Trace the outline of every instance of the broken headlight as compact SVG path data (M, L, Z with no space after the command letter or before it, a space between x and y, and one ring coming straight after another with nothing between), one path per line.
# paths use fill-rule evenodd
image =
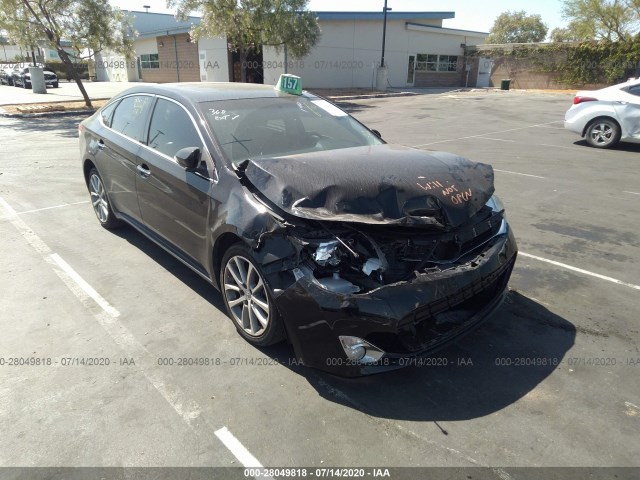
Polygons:
M323 267L330 266L336 266L340 264L340 253L338 249L339 242L337 241L331 241L320 243L312 254L313 260L319 265Z
M493 195L487 202L486 205L491 208L494 212L499 213L503 213L504 216L504 211L505 209L503 204L499 197L497 195Z

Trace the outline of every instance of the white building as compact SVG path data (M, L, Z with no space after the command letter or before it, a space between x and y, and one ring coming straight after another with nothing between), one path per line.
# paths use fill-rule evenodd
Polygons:
M286 71L302 77L305 88L372 88L376 82L376 71L380 64L382 53L383 14L378 12L317 12L322 35L318 43L308 55L301 59L291 58L284 49L265 46L262 51L250 57L245 65L241 65L238 54L229 52L225 38L204 39L192 43L189 34L191 27L199 22L199 17L190 17L187 21L179 22L171 15L140 12L131 12L138 36L134 42L136 60L127 62L119 56L106 55L96 58L98 81L140 81L161 82L192 81L239 81L242 67L246 69L248 80L260 83L275 84L279 75ZM388 68L388 87L407 87L464 86L467 82L465 46L485 43L486 33L443 28L443 20L455 18L455 12L388 12L385 57L385 64Z

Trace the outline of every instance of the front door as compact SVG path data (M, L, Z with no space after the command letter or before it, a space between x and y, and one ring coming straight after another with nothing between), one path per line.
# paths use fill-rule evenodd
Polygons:
M490 86L492 68L493 66L493 62L491 58L484 57L480 57L479 62L478 73L476 85L477 88L486 88Z
M210 202L209 191L213 184L207 177L206 167L192 171L187 171L177 163L174 156L180 149L188 147L199 147L204 158L207 154L200 136L190 115L181 105L168 99L158 98L149 126L148 148L142 148L139 153L139 163L137 168L136 187L143 223L172 249L176 247L180 250L174 253L188 255L187 260L197 266L205 266L207 257L207 227L210 210Z
M623 137L627 138L635 142L640 142L640 85L635 85L626 89L622 100L614 102L614 107L621 125Z
M415 82L415 67L416 55L409 55L407 72L407 76L406 85L409 86L414 86Z

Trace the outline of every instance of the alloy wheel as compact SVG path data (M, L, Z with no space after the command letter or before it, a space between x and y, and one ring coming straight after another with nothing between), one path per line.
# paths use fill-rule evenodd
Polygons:
M237 255L230 258L225 265L223 278L225 299L234 320L239 327L248 335L255 337L261 336L269 325L271 315L270 304L265 283L260 273L250 261L243 256Z
M614 139L616 133L612 127L607 123L600 122L591 127L589 134L593 142L594 143L601 146L605 146L611 143Z
M109 215L109 208L108 201L104 187L100 178L97 174L93 173L90 178L90 195L92 204L97 217L101 223L106 223Z

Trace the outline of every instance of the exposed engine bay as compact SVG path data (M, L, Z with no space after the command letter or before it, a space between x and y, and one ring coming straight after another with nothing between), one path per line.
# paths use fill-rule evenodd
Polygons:
M450 232L423 228L383 227L360 224L356 226L341 222L321 222L322 229L297 233L295 229L289 239L300 247L300 262L302 271L312 275L328 290L344 294L364 293L383 286L411 280L417 273L441 271L461 265L472 259L484 244L500 232L503 227L503 213L486 206L465 224Z

